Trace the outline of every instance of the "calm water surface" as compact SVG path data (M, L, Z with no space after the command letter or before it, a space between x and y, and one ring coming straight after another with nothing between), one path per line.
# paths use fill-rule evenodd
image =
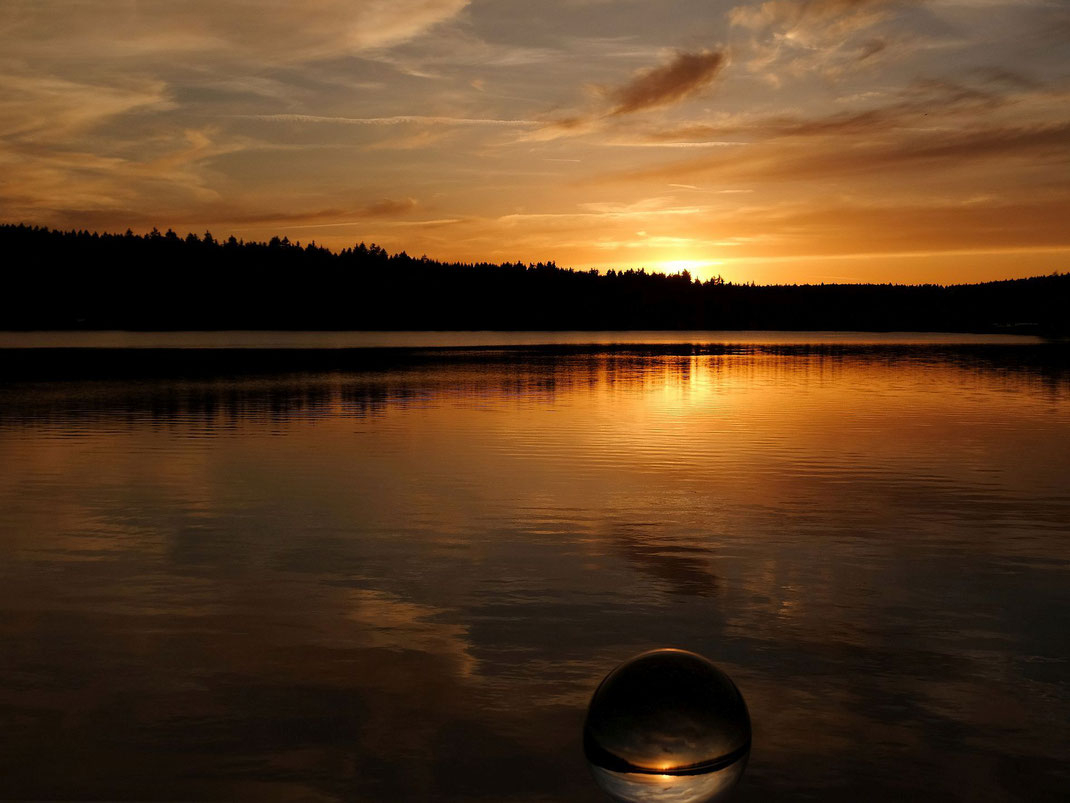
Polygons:
M1070 384L1066 346L965 336L633 335L614 338L478 335L477 340L344 340L334 362L262 356L239 375L230 362L175 362L173 350L206 344L197 340L105 342L75 335L0 338L0 593L0 799L599 801L579 746L584 709L599 679L624 657L660 645L702 652L733 676L750 705L755 745L738 801L1062 801L1070 785ZM313 334L288 341L212 341L213 346L322 348ZM155 365L150 378L131 378L129 353L99 348L142 346L136 366ZM98 346L77 352L11 350L27 346Z

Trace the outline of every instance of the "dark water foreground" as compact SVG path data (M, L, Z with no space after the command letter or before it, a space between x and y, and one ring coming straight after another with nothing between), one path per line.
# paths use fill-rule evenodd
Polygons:
M753 723L753 749L738 801L1062 801L1070 784L1070 370L1064 346L997 339L801 337L643 339L583 345L584 338L429 345L269 343L276 349L140 349L0 351L0 799L598 801L580 746L584 709L598 681L616 662L648 648L671 645L702 652L730 674L746 697Z

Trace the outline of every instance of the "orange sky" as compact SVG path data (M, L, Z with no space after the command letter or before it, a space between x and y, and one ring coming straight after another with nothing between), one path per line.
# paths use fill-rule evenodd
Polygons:
M9 0L0 9L0 214L4 221L117 230L158 227L261 239L277 234L339 248L362 240L447 260L540 261L580 267L645 267L759 282L970 281L1070 270L1070 7L1059 0L691 0L313 0L299 4L258 0L119 1Z

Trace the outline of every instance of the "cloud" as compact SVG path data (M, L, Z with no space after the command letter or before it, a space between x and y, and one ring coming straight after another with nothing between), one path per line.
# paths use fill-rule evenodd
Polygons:
M849 136L888 134L898 129L929 127L954 120L956 127L963 128L963 119L982 117L998 109L1021 103L1031 95L1020 90L1037 86L1011 73L994 77L985 72L981 86L940 79L919 79L892 95L893 100L880 106L813 117L782 115L756 117L738 116L716 124L687 124L668 129L648 131L646 137L656 143L710 141L721 145L723 137L747 137L753 140L790 137ZM1038 100L1049 97L1039 88L1035 95Z
M12 45L19 54L48 52L52 59L131 56L156 59L173 54L206 55L228 59L253 59L275 63L302 61L389 47L411 39L461 13L471 0L306 0L300 4L259 0L187 0L179 5L169 0L140 0L103 15L93 4L72 4L63 0L38 0L33 4L24 4L12 15L20 36ZM65 42L64 50L56 51L58 42Z
M749 34L749 41L738 41L735 46L747 68L775 87L786 77L804 79L815 74L837 79L886 59L900 57L925 39L925 34L911 26L913 19L905 14L906 10L920 5L924 0L768 0L762 3L737 6L729 12L730 25L739 33Z
M271 123L307 124L314 126L349 126L388 129L399 127L400 131L391 131L388 137L363 147L370 151L392 151L421 150L455 139L455 134L466 129L497 128L511 129L536 128L544 125L537 120L425 115L398 115L386 117L349 117L285 113L281 114L249 115L244 118Z
M311 0L301 5L270 0L189 0L183 4L153 0L124 3L106 15L90 3L40 0L6 5L0 13L0 48L4 53L0 82L0 167L4 174L0 212L5 217L66 224L76 216L139 220L147 207L155 219L186 220L192 208L217 209L223 197L237 198L243 191L214 166L213 159L243 151L302 145L260 138L265 130L237 133L230 124L242 111L261 111L267 93L272 109L301 109L305 98L326 98L342 80L324 59L353 54L376 55L382 49L416 37L461 12L470 0ZM369 124L413 123L440 127L448 122L444 117L374 118ZM346 92L366 86L346 75ZM386 67L364 71L376 79L391 72ZM474 126L494 123L465 119L450 124Z
M380 201L366 205L360 208L359 213L360 217L392 217L409 213L415 209L418 205L416 201L411 198L400 200L384 199Z
M219 192L212 187L204 167L207 160L244 149L249 144L244 139L223 134L210 125L202 128L181 128L139 144L145 149L137 159L118 152L106 153L63 147L62 139L5 137L0 140L0 169L5 177L0 193L0 213L6 218L61 225L106 219L125 225L126 216L135 221L146 219L145 209L151 206L153 219L161 220L195 206L219 203Z
M680 52L667 64L641 72L628 83L610 93L616 104L608 114L612 116L635 113L646 109L674 104L703 90L714 80L725 64L724 53L705 50L695 53Z
M300 212L265 212L236 214L216 211L211 214L212 219L226 223L245 224L277 224L282 225L315 224L333 225L332 221L377 218L391 218L406 215L418 207L417 200L410 198L397 200L393 199L383 199L379 201L348 208L333 208Z
M884 17L888 9L894 6L908 4L912 0L768 0L759 4L738 6L729 11L729 19L732 25L758 31L773 29L782 33L787 33L824 28L843 34L865 27Z
M747 256L831 255L869 253L906 253L956 251L994 251L1029 248L1070 248L1070 235L1063 224L1067 199L1064 195L1045 199L1007 202L997 198L970 203L941 202L923 198L887 205L861 203L815 204L809 203L779 208L750 208L719 220L720 224L750 240L740 251Z
M655 108L671 106L697 94L710 85L725 66L727 59L723 52L703 50L696 52L677 52L669 63L639 71L629 82L617 87L595 88L613 104L606 111L574 114L543 122L537 130L523 135L518 140L529 142L545 142L565 136L577 136L603 130L607 121ZM652 143L637 143L631 139L632 144L648 145Z
M385 126L415 124L461 126L489 126L522 127L539 125L538 121L521 119L474 118L461 117L414 115L402 115L387 117L368 117L360 118L321 116L300 114L275 114L273 115L258 115L255 119L280 122L293 122L350 125Z
M413 198L385 199L357 205L293 210L265 209L262 201L214 201L196 204L184 203L178 198L166 208L147 212L138 206L139 192L145 190L129 179L133 166L126 166L123 174L131 186L119 193L106 177L83 178L76 191L63 197L58 186L43 205L39 196L19 198L8 195L0 196L0 205L11 208L17 203L27 204L28 219L46 221L53 225L99 227L119 230L129 226L146 228L153 226L183 228L222 227L235 232L273 228L294 229L343 227L375 220L392 225L440 224L444 221L404 221L405 217L419 208L420 204ZM39 170L34 176L39 178L45 175ZM66 176L57 173L57 181Z
M10 140L32 140L38 144L48 141L62 141L107 119L137 109L167 109L170 105L165 86L161 81L125 81L119 85L101 85L46 75L37 76L1 74L0 83L0 137Z
M857 57L858 62L864 61L881 52L887 49L887 43L884 39L874 38L864 41L859 47Z
M1042 87L1041 82L1015 71L1002 67L985 67L975 71L981 80L991 85L1003 86L1015 89L1038 89Z
M386 46L410 39L439 23L455 16L469 4L469 0L367 0L355 3L350 0L327 0L326 4L336 10L353 9L354 18L350 32L351 40L358 49ZM296 7L303 12L307 7L307 2Z
M1055 164L1067 162L1066 142L1070 141L1070 123L1061 122L1021 126L995 126L963 131L915 131L893 139L864 136L856 138L848 146L838 137L824 137L777 140L734 151L729 155L708 157L619 174L614 178L663 180L686 178L701 174L715 174L720 180L747 181L792 181L822 179L871 173L950 169L960 170L971 164L986 160L1013 160L1018 163ZM856 133L878 125L880 121L864 121L855 119Z

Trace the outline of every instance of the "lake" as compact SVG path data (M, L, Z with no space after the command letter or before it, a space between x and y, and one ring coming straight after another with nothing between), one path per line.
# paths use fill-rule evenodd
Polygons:
M1070 360L1067 346L1024 337L835 333L4 333L0 340L0 799L599 801L580 746L584 710L599 680L622 660L652 647L675 646L701 652L732 676L748 702L755 742L737 801L1062 801L1070 784Z

